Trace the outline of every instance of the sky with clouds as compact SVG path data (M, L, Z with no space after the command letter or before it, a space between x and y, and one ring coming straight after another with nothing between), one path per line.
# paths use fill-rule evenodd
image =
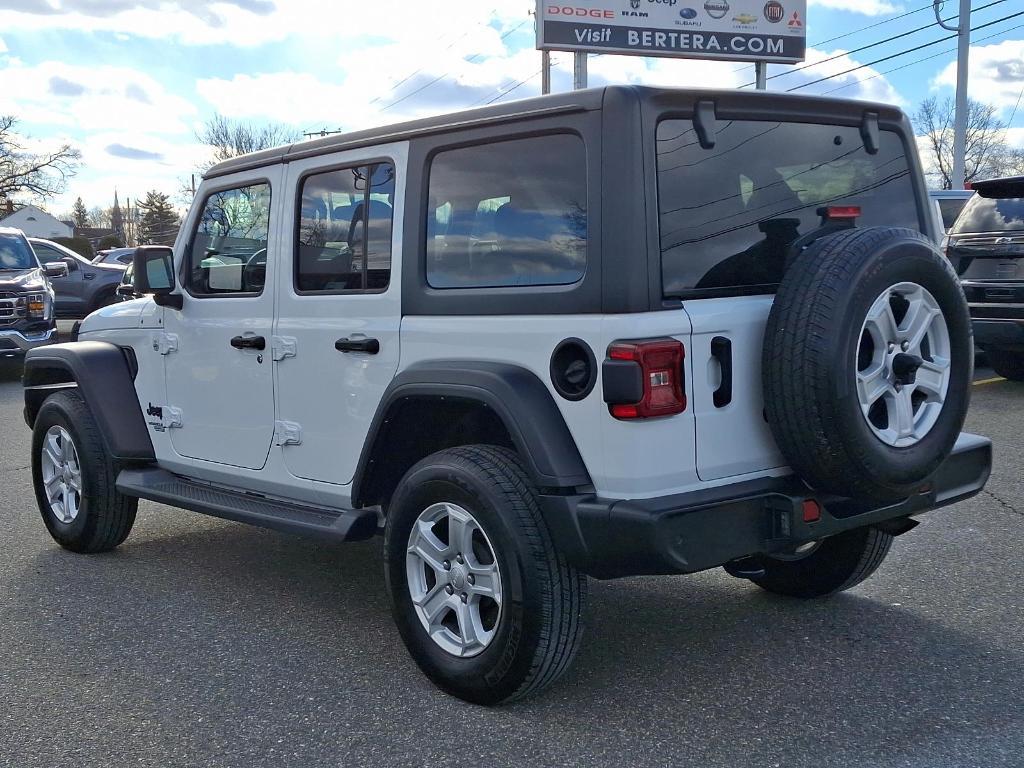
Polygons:
M532 0L29 0L0 0L0 114L16 114L20 128L37 147L67 141L81 149L84 163L65 194L47 204L54 212L66 212L79 194L89 206L110 204L115 186L122 200L155 188L173 194L209 152L196 140L196 132L215 112L252 122L281 121L299 131L361 128L537 94L540 88L540 54L535 50ZM928 0L808 0L808 62L797 67L771 66L769 88L784 90L832 75L836 78L807 87L802 92L894 102L911 112L928 95L951 96L956 83L955 39L849 73L844 71L946 36L935 24ZM1011 141L1024 145L1024 15L976 31L970 62L970 96L997 106L1003 120L1012 120ZM600 55L589 60L589 84L632 83L684 86L740 87L751 82L754 67L735 63ZM974 0L973 28L1024 10L1024 0ZM572 54L554 53L553 89L571 88ZM735 9L760 6L760 0L732 0ZM874 42L905 33L903 38L859 51ZM946 3L946 14L956 14L956 1ZM608 0L610 6L628 5L628 0Z

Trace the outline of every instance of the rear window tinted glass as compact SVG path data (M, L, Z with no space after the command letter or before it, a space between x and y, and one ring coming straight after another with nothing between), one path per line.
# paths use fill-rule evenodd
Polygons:
M979 192L970 199L957 219L951 233L976 233L1020 231L1024 230L1024 197L986 197Z
M587 220L586 156L582 140L575 135L561 134L480 145L441 152L431 161L427 220L426 271L429 284L434 288L495 287L572 284L582 278L586 264Z
M864 148L859 128L762 121L727 121L719 124L714 149L702 149L690 120L664 120L657 128L657 154L663 289L665 296L678 296L694 291L773 292L784 272L793 241L822 225L818 209L829 205L861 207L858 226L888 225L920 228L914 190L900 137L892 132L881 131L879 152L871 156Z

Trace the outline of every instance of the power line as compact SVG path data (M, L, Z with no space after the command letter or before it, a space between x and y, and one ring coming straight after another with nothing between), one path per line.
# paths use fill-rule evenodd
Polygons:
M484 27L489 26L492 18L499 8L495 6L488 14L485 21L467 30L461 35L454 39L449 45L442 49L439 53L443 53L449 50L479 27ZM428 65L424 65L392 85L389 90L393 92L413 77L426 69ZM384 95L380 94L368 103L371 105L383 99Z
M952 53L956 53L956 48L948 48L935 54L920 58L903 65L883 71L862 79L853 81L824 92L822 95L828 95L836 92L903 69ZM1024 29L1024 23L992 34L978 39L973 42L977 43L985 41L1019 29ZM1024 88L1021 93L1024 94Z
M881 26L902 19L933 7L933 3L929 3L916 9L904 13L899 15L861 28L850 32L827 39L808 44L811 47L822 45L852 36L861 32Z
M958 36L957 34L952 34L897 53L868 62L838 73L787 89L787 92L791 92L846 75L859 70L927 48ZM981 25L971 28L971 32L978 31L994 25L1017 17L1024 16L1024 10Z
M396 105L417 94L449 76L451 73L446 71L425 84L390 103L379 110L381 112L385 111ZM530 19L527 18L503 34L500 38L502 41L522 27ZM465 59L465 63L473 63L483 55L481 52Z
M935 24L929 24L845 52L811 63L806 64L769 76L768 80L799 72L843 57L848 56L897 40L901 39L932 28ZM975 9L971 13L987 9L1005 2L1007 0L995 0L988 4ZM942 20L949 21L957 17L952 16ZM756 84L748 82L747 86Z

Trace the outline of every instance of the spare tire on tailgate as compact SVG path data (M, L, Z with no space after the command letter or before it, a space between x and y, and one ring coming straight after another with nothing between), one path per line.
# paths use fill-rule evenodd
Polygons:
M901 227L851 228L817 239L792 262L778 289L767 325L762 359L766 417L780 449L796 473L818 492L861 498L890 499L914 494L950 453L960 431L968 406L973 367L971 322L962 289L949 261L921 233Z

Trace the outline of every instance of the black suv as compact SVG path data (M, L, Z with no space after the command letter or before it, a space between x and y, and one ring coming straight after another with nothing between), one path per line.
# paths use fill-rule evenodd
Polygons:
M1024 176L988 180L974 184L975 194L958 217L949 234L947 253L961 278L972 316L976 346L987 352L991 365L997 374L1015 381L1024 381Z
M30 349L56 341L54 292L48 277L68 274L64 264L42 266L21 230L0 227L0 358L14 358L23 356Z

